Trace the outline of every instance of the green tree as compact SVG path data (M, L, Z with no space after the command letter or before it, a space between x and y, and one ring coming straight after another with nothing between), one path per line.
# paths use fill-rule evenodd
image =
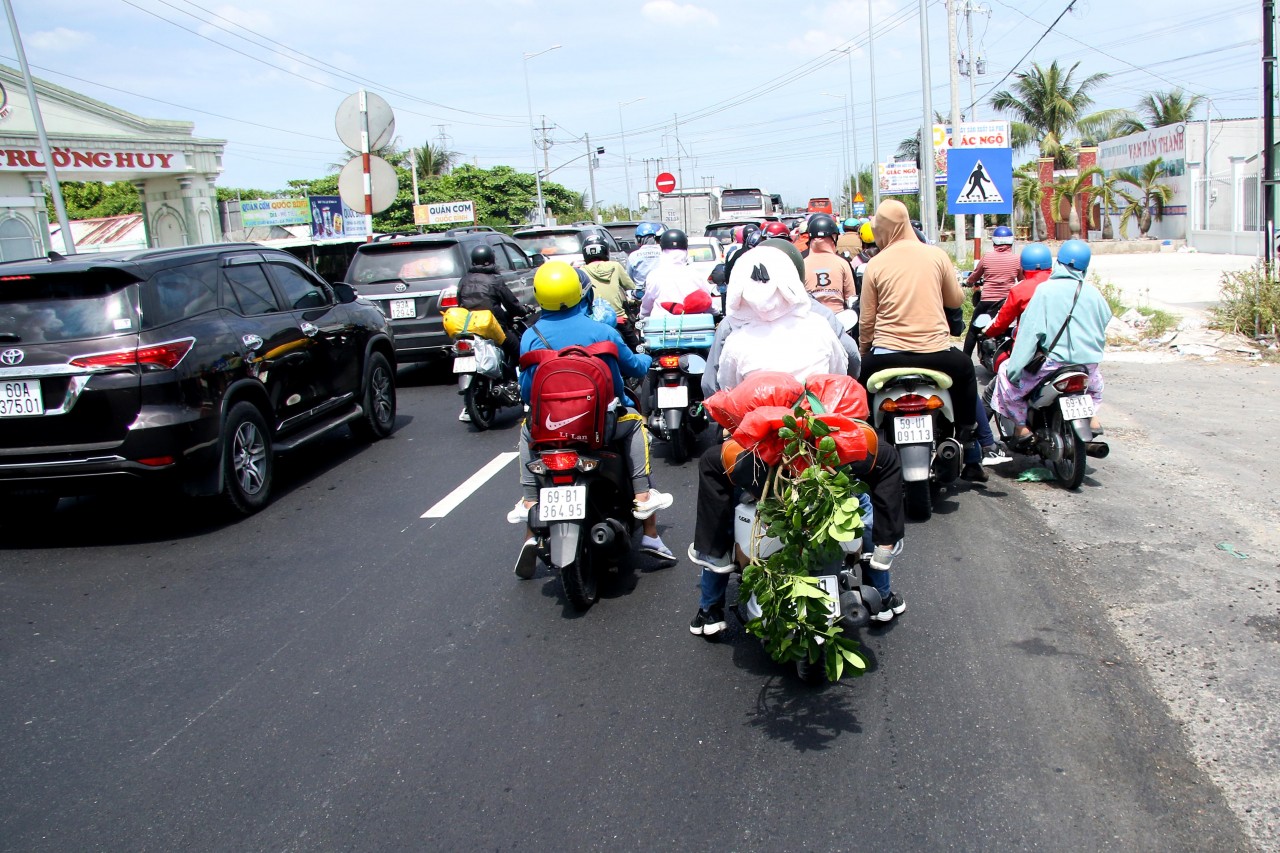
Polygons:
M1061 209L1064 203L1068 209L1068 223L1072 238L1079 237L1082 225L1076 200L1084 199L1087 208L1097 188L1093 184L1093 177L1102 173L1098 167L1093 166L1078 172L1077 176L1064 176L1056 179L1052 185L1053 194L1050 209L1051 216L1055 222L1060 221Z
M1055 60L1046 68L1034 62L1030 71L1016 73L1012 88L995 92L990 103L994 109L1012 117L1011 134L1015 140L1027 144L1038 140L1040 156L1054 158L1058 167L1069 167L1075 161L1068 137L1075 132L1087 134L1091 127L1124 114L1123 110L1109 110L1087 113L1094 102L1090 92L1109 77L1104 73L1096 73L1079 80L1075 79L1079 62L1065 69Z
M1174 190L1162 181L1168 176L1168 168L1160 157L1137 169L1120 170L1115 174L1120 180L1133 186L1136 192L1127 196L1128 202L1120 214L1120 232L1122 237L1127 237L1126 230L1127 222L1131 217L1137 220L1141 236L1146 236L1153 222L1162 220L1165 205L1172 201Z
M371 150L371 155L379 157L398 167L408 155L398 147L396 139L391 142L381 147ZM328 167L331 171L340 172L350 160L362 157L361 152L350 149L346 149L340 160L330 163Z
M1100 174L1092 200L1098 204L1103 239L1111 240L1115 238L1115 231L1111 211L1124 208L1134 200L1121 186L1122 180L1116 173L1108 175Z
M1032 161L1021 166L1014 172L1014 185L1013 196L1015 220L1025 221L1030 224L1033 241L1045 239L1048 231L1041 205L1044 195L1036 162Z
M216 188L216 198L219 203L240 200L252 200L283 197L288 194L278 191L271 191L247 188L220 187Z
M1188 94L1179 87L1166 92L1158 91L1147 94L1139 102L1136 112L1128 114L1115 126L1115 136L1122 136L1172 124L1184 123L1190 121L1196 108L1205 102L1204 96L1197 94Z
M458 152L445 149L443 145L433 145L430 141L426 141L422 146L413 147L406 152L406 156L416 162L418 178L422 180L447 174L462 156Z
M69 220L76 220L108 217L141 212L141 204L138 192L132 183L124 181L110 183L61 181L60 185ZM45 200L50 221L57 221L50 194Z

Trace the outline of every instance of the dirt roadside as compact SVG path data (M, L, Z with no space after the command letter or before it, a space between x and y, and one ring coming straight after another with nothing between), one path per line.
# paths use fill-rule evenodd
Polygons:
M1039 509L1062 543L1075 550L1090 588L1083 591L1113 623L1133 655L1127 665L1141 665L1185 731L1194 757L1219 787L1262 851L1280 851L1280 491L1280 365L1191 359L1147 361L1138 354L1117 353L1104 364L1106 391L1101 415L1112 450L1110 458L1090 461L1089 474L1080 492L1071 494L1052 483L1012 482L1033 461L1021 459L992 470Z

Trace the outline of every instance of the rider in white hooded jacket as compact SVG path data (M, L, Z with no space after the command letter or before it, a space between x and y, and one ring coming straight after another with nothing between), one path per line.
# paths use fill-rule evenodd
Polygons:
M669 312L664 308L665 304L684 302L685 298L700 289L710 297L718 296L710 284L688 264L688 235L677 229L669 229L661 235L659 242L662 251L657 263L648 273L640 313L641 318L666 316Z

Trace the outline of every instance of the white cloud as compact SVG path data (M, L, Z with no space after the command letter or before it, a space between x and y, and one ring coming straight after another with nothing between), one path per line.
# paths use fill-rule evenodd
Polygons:
M692 4L682 4L669 0L650 0L641 7L642 14L651 21L658 23L679 26L687 26L704 25L717 26L719 22L718 17L711 11Z
M57 27L51 30L38 31L30 34L24 40L26 45L39 50L50 51L66 51L75 50L87 45L94 41L92 34L63 27Z

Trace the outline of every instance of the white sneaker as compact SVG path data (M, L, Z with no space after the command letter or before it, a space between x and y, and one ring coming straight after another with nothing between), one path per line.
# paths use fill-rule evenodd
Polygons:
M531 579L536 572L537 560L537 543L534 537L529 537L523 544L514 567L514 572L517 577L523 580Z
M673 497L669 494L651 488L649 499L643 503L634 502L633 516L639 520L646 520L660 510L668 508L673 505Z
M470 415L464 407L458 417L458 420L461 422L470 423L472 419Z
M529 511L532 507L526 507L522 498L516 502L513 509L507 515L507 522L513 524L522 524L527 522ZM533 507L537 506L536 502Z

